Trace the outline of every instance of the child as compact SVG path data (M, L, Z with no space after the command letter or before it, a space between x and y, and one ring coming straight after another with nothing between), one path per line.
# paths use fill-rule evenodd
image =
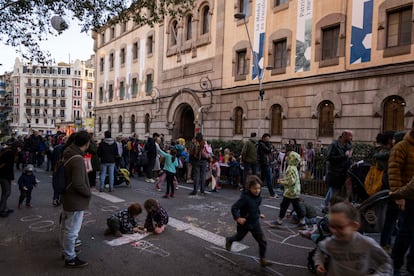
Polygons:
M359 220L360 216L358 210L348 202L341 202L331 206L329 213L329 227L333 235L320 242L315 257L315 263L318 275L351 275L355 276L370 275L392 275L392 261L386 252L372 239L359 233L358 231L360 224ZM325 261L328 261L328 266L325 266Z
M211 188L210 192L217 192L217 189L220 189L219 181L221 172L220 169L220 165L218 161L217 163L217 158L216 156L212 156L210 160L210 164L211 180Z
M145 201L144 206L147 212L147 215L144 226L147 232L153 232L156 234L161 234L165 229L168 222L169 217L165 209L159 205L159 203L154 199L149 199Z
M299 173L297 167L300 163L301 159L299 154L291 150L288 156L288 167L285 175L285 179L280 181L283 186L284 184L284 190L283 199L281 204L279 216L277 220L273 222L271 222L271 226L275 226L282 225L282 221L290 204L291 202L299 220L298 228L304 228L305 226L304 214L299 204L300 186L300 182Z
M231 246L234 241L240 241L245 237L248 232L251 232L253 236L259 245L260 262L261 266L268 266L272 264L265 259L266 248L267 244L265 237L260 226L259 218L264 218L264 215L260 211L259 207L262 199L260 194L261 190L261 180L255 175L249 175L246 180L247 189L242 193L240 199L232 205L231 211L234 219L237 223L237 232L234 236L226 238L225 249L231 252Z
M240 175L240 164L237 160L233 155L230 155L229 161L227 162L229 169L229 184L233 186L233 185L237 185L239 184L238 182Z
M20 177L19 176L18 182L20 193L18 208L21 209L23 201L26 199L26 205L27 209L32 207L31 202L31 195L33 188L37 186L37 181L35 176L33 173L34 166L32 164L28 164L25 168L24 171Z
M156 147L159 154L164 157L165 161L163 170L166 175L167 185L166 193L163 197L163 198L174 197L174 186L173 184L176 172L176 167L178 167L178 162L176 156L177 151L173 148L170 149L169 153L165 152L161 150L158 144L159 143L156 143ZM171 193L170 191L171 188Z
M107 225L108 227L105 232L105 235L109 235L111 234L117 237L121 237L123 233L124 234L130 234L134 233L139 232L144 229L139 227L135 219L142 211L141 205L138 203L133 203L128 208L117 212L107 219Z

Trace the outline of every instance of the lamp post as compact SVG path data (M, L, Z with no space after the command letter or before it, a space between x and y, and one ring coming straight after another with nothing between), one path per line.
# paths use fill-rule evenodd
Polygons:
M254 66L258 69L259 69L259 65L258 54L253 50L253 46L251 40L250 34L247 25L246 18L246 14L242 13L236 13L235 15L234 13L234 18L238 20L243 20L243 23L245 27L248 38L249 44L253 57ZM259 104L259 108L258 129L258 137L261 137L261 132L262 104L264 95L264 91L262 86L263 82L263 74L264 70L262 69L258 75L259 85L259 98L258 96ZM270 67L266 67L266 69L271 69Z

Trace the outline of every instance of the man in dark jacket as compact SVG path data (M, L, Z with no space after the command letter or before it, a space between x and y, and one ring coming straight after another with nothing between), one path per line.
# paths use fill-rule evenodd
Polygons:
M155 183L155 181L153 178L153 169L155 164L157 152L155 144L155 140L159 138L159 134L154 132L152 137L148 137L148 139L144 147L145 154L147 155L147 164L145 165L144 166L146 177L145 181L151 183Z
M251 169L251 175L256 175L257 159L257 146L256 133L254 132L250 134L250 138L244 144L241 154L241 162L244 168L242 179L241 183L243 188L245 188L245 183L247 175L249 175Z
M14 142L13 144L7 147L1 151L0 156L0 184L1 188L0 211L0 217L7 217L14 210L7 208L7 201L11 193L11 181L14 180L14 160L17 152L17 148L23 146L18 142Z
M90 135L85 131L74 133L73 143L68 146L64 151L63 155L63 159L66 160L72 159L68 161L64 168L66 183L66 190L62 197L63 210L61 216L61 231L63 252L65 259L65 266L70 267L83 267L89 264L88 263L79 259L76 255L75 250L75 243L82 225L84 211L88 208L91 196L90 187L83 156L89 145Z
M97 153L99 157L101 162L100 177L100 192L104 192L105 180L107 173L109 177L109 192L114 191L114 175L115 163L118 156L119 156L117 146L114 139L110 137L112 136L110 131L105 131L104 133L105 139L99 144Z
M262 135L262 139L259 141L257 151L258 163L259 161L261 172L261 177L262 181L266 181L270 196L270 198L278 198L278 197L275 193L273 187L272 178L271 159L273 148L273 147L270 142L270 134L266 133Z

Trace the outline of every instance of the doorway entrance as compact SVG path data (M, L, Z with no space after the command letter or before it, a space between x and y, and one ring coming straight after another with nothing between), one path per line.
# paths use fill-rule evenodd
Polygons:
M184 103L184 104L179 105L176 110L174 118L174 122L173 139L183 138L187 141L192 139L194 137L195 131L195 127L194 123L195 117L192 107L188 104Z

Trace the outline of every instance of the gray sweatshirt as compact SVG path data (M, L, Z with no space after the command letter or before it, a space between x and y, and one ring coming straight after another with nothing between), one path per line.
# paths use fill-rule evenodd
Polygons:
M327 258L328 266L324 268L328 271L327 275L332 276L348 276L346 275L359 276L368 275L371 269L375 270L374 274L369 275L382 275L387 276L392 275L392 262L389 256L379 245L376 241L369 237L363 235L358 232L354 234L353 240L349 242L336 239L335 236L329 237L322 241L318 245L318 249L315 256L315 265L323 265Z

